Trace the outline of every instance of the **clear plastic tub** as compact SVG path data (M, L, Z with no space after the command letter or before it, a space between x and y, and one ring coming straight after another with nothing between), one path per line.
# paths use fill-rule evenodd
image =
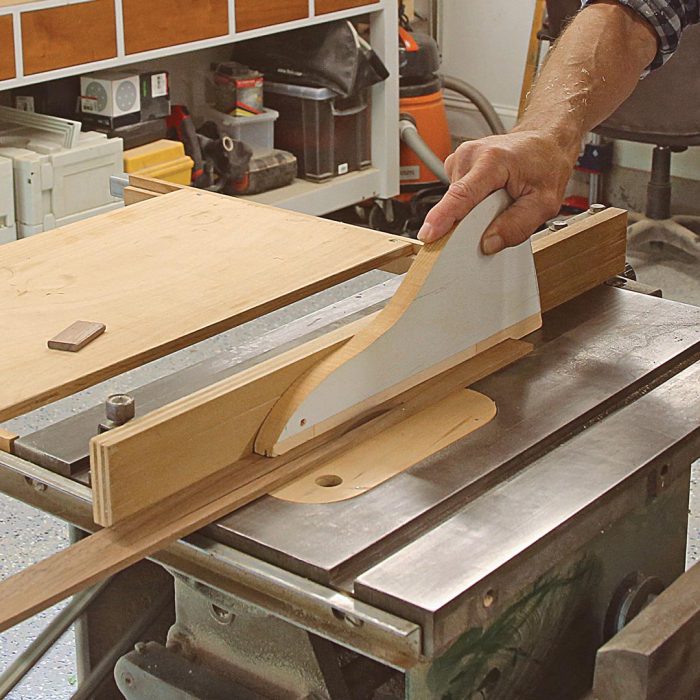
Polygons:
M329 89L278 83L266 81L264 85L265 103L280 113L275 126L275 147L292 152L298 159L300 177L315 181L322 181L333 177L362 169L371 165L370 112L368 106L368 91L364 91L356 97L343 100Z
M279 113L273 109L265 109L263 114L240 117L232 116L210 107L206 107L203 115L206 120L210 120L217 124L223 133L238 141L242 141L250 147L256 155L263 155L272 151L274 147L274 125Z

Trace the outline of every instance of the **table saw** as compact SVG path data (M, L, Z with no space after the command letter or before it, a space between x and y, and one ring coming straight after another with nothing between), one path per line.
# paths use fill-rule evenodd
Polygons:
M692 697L681 681L664 695L617 695L600 656L636 615L684 572L690 467L700 451L700 309L627 289L635 285L618 277L616 285L596 285L543 313L541 327L521 338L534 348L468 386L496 403L498 413L481 427L354 496L323 502L283 497L284 484L200 529L149 554L149 558L116 573L82 617L78 629L79 675L88 678L106 654L116 658L115 685L103 684L96 697L221 699L225 698L520 699L569 699L589 697L597 652L596 697ZM106 415L103 404L15 440L9 452L0 452L0 491L71 522L76 541L95 530L89 444ZM402 280L400 275L272 331L229 354L221 354L129 392L140 416L149 414L377 313L394 296ZM315 485L330 492L338 484L318 477ZM651 615L660 598L639 615ZM174 580L174 608L168 603Z

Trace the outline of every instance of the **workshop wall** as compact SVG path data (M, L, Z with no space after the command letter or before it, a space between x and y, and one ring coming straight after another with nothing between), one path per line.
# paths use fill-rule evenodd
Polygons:
M511 127L516 118L534 8L535 0L521 0L515 3L510 0L444 0L440 3L439 38L443 54L443 72L470 82L491 100L507 127ZM473 108L464 115L458 108L466 104L462 99L449 97L448 102L448 114L453 135L459 139L475 138L488 133L483 121ZM617 167L646 172L650 169L652 146L619 141L615 150L615 163ZM700 181L700 147L673 156L672 175L680 178ZM416 0L416 9L426 10L430 0Z

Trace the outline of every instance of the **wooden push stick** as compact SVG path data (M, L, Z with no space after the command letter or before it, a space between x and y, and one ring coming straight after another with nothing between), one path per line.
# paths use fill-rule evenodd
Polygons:
M372 323L359 332L352 340L320 361L285 392L265 420L255 441L256 452L270 456L279 455L313 437L352 419L358 411L366 410L428 378L434 376L507 338L521 338L541 326L540 305L535 266L529 242L506 250L495 256L486 256L481 252L480 243L485 228L512 202L504 190L493 194L480 204L447 236L422 248L395 295Z
M271 459L253 454L251 441L248 455L200 479L195 486L185 488L113 526L108 527L7 579L0 583L0 633L72 594L98 582L159 550L170 542L185 536L265 494L278 488L347 450L352 445L370 438L459 388L470 384L524 356L533 346L521 341L506 341L446 373L413 388L403 396L392 399L385 412L334 440L327 442L315 441L283 456Z

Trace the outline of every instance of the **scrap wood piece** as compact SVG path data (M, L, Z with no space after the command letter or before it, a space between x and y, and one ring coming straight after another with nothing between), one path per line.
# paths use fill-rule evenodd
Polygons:
M696 697L700 682L700 566L696 563L657 597L619 632L597 651L594 681L594 697L599 698L627 698L631 700L688 700Z
M96 322L82 321L76 321L49 340L46 345L51 349L76 353L105 332L106 328L105 324Z
M186 188L133 207L117 210L0 247L0 317L3 323L3 349L0 355L0 422L85 388L127 370L214 335L413 252L413 244L407 239L192 189ZM73 358L46 349L46 340L78 318L101 320L110 331Z
M16 433L0 428L0 451L2 451L10 454L14 454L14 443L20 437Z
M199 480L196 484L169 496L112 526L106 528L5 580L0 583L0 633L67 597L112 575L159 550L168 544L201 528L317 467L325 460L401 421L407 411L419 410L437 397L447 395L457 387L472 383L521 357L533 348L522 341L506 341L442 375L412 389L400 400L395 398L385 411L335 440L328 442L315 441L285 455L273 459L251 454ZM309 444L316 449L308 451Z
M256 452L270 456L281 454L309 439L352 419L357 412L374 406L418 383L438 374L507 338L521 338L541 326L539 294L533 256L529 242L488 257L481 252L480 241L487 227L511 202L505 190L493 194L480 204L445 237L422 247L398 291L373 322L342 347L319 362L286 391L267 417L255 442Z

